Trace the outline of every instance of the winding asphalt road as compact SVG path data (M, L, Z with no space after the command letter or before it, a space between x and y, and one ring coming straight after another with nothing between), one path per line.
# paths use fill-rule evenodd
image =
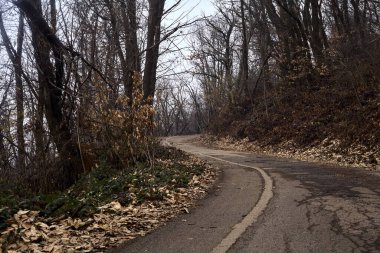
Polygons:
M182 215L147 236L135 239L111 252L194 253L256 252L260 253L295 252L343 252L380 252L380 173L361 170L329 166L293 160L270 157L248 153L217 150L204 147L195 141L194 136L168 137L167 142L187 152L195 154L221 168L222 173L214 188L206 198L202 200L187 214Z

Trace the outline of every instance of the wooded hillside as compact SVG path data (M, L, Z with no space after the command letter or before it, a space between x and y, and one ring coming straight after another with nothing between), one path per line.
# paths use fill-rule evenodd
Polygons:
M0 11L1 53L2 58L0 104L0 165L3 181L18 180L35 191L66 188L101 161L123 168L137 161L151 161L154 156L154 136L163 135L198 133L204 131L257 141L261 145L273 146L287 144L289 148L313 147L324 143L339 142L335 148L347 153L352 145L371 155L379 152L380 131L376 131L379 127L380 41L379 2L372 0L223 0L214 2L215 11L212 15L184 20L187 9L173 19L168 19L169 13L181 10L183 1L148 0L108 1L79 0L61 1L19 0L5 1ZM190 42L188 47L175 40L178 36ZM164 55L169 55L176 60L171 61ZM176 71L181 65L185 71Z
M380 5L378 1L336 0L329 1L307 0L243 0L239 1L215 1L217 12L214 16L205 18L196 31L196 35L193 41L193 55L194 73L199 79L203 89L209 118L208 129L215 135L229 135L238 139L247 138L262 146L280 147L294 150L319 146L331 146L331 142L338 143L329 151L344 154L354 153L365 154L359 161L377 163L375 156L379 156L380 126L380 29L379 17Z
M133 1L58 1L20 0L15 2L3 0L0 12L1 50L2 57L1 88L0 168L3 180L17 181L37 191L42 191L65 188L73 184L83 172L88 171L102 160L106 161L116 167L124 167L140 159L152 159L153 110L152 105L156 83L156 73L161 42L168 38L176 30L161 30L161 20L164 13L164 1L151 1L147 2Z
M362 168L380 169L380 2L378 0L213 0L214 12L191 14L197 4L190 6L191 0L0 0L0 251L97 252L146 233L179 212L189 213L188 209L196 199L203 197L216 178L216 169L173 148L161 146L159 136L211 133L210 141L215 143L216 137L225 137L219 146L306 159L317 158ZM331 175L343 170L328 170L316 182L326 192L324 179L337 180L331 189L350 177L354 182L359 174L342 173L338 178ZM336 202L349 196L355 198L346 208L356 225L357 216L351 207L359 203L351 185L348 195L339 196ZM372 200L360 202L358 215L376 208L359 209ZM258 169L233 160L223 162ZM219 156L230 156L217 151L213 155L220 162ZM316 172L307 166L302 168L310 175ZM337 225L336 213L332 219L334 230ZM187 149L201 155L196 146ZM361 188L370 174L362 176ZM242 155L251 161L260 157ZM259 192L266 187L259 185L255 189ZM184 138L177 144L185 143L191 139Z

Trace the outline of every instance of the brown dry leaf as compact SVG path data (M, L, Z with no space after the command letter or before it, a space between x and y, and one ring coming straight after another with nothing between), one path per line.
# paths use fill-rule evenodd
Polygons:
M21 210L17 212L18 217L19 216L22 216L27 214L32 211L28 210Z
M0 235L4 236L5 235L9 235L13 230L14 232L14 227L13 226L8 228L7 229L0 234Z
M63 252L63 246L61 245L51 245L49 246L48 246L44 248L43 249L44 252L55 253Z
M120 211L122 209L122 205L119 202L115 201L113 202L112 202L103 206L99 207L100 210L105 210L109 209L107 210Z
M160 202L148 202L138 205L135 202L125 207L116 201L110 203L99 208L99 212L95 214L87 220L67 218L51 219L46 219L38 216L38 212L26 211L20 211L14 215L13 224L5 231L1 233L0 242L2 237L7 236L15 231L20 231L21 240L14 244L8 246L8 252L99 252L103 252L108 248L139 236L143 236L147 233L156 228L177 214L184 211L188 213L190 205L197 199L203 196L207 189L215 179L216 173L209 168L201 176L193 177L192 181L196 181L196 185L190 183L189 188L181 188L176 191L170 191L164 187L156 189L158 191L167 192L167 198Z
M342 166L357 167L368 169L376 169L376 163L371 163L369 157L374 157L378 156L380 162L380 147L375 145L372 149L376 152L369 152L365 151L369 148L359 144L352 143L350 147L342 149L341 147L342 141L337 139L327 138L323 140L319 143L312 146L300 147L292 141L288 141L278 144L275 146L263 146L257 141L251 142L246 138L241 140L237 140L230 137L219 138L217 137L205 135L199 140L206 145L226 150L245 151L249 151L261 154L280 157L297 159L305 161L315 161L324 163L337 164Z

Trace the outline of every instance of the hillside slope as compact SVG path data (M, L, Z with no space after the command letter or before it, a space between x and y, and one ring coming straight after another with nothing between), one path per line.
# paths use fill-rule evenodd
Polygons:
M235 112L228 117L220 117L226 119L232 119L231 121L223 120L218 121L223 127L215 127L211 129L211 133L220 137L229 137L222 140L224 146L228 143L234 146L238 142L242 149L269 152L276 155L289 156L308 160L312 159L324 162L335 162L345 165L366 167L375 169L380 167L380 94L377 88L368 86L358 87L354 90L343 87L324 85L315 88L300 90L294 87L276 94L283 94L276 96L272 93L272 98L264 102L262 98L258 98L249 112L244 114ZM215 142L216 139L208 138L208 142ZM220 132L216 129L226 129Z

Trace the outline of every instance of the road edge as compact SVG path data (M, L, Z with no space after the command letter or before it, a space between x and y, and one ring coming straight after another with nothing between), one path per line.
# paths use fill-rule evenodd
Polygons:
M240 223L235 224L229 234L215 247L213 249L210 253L226 253L238 239L247 229L247 228L253 224L264 211L268 205L270 200L273 196L273 181L269 174L262 169L258 167L236 163L216 157L199 153L192 153L202 157L206 157L215 160L221 161L233 165L253 169L257 171L260 175L264 182L264 188L262 192L259 200L256 204ZM164 143L171 146L175 146L174 144L169 142L170 137L165 139Z
M199 155L224 162L241 167L250 168L255 170L259 173L262 178L264 182L264 188L259 200L249 213L248 213L240 223L235 224L230 232L210 253L226 253L231 247L246 230L250 226L257 221L258 217L262 214L268 205L270 200L273 196L273 181L271 177L262 169L254 166L245 165L232 162L219 158L206 155Z

